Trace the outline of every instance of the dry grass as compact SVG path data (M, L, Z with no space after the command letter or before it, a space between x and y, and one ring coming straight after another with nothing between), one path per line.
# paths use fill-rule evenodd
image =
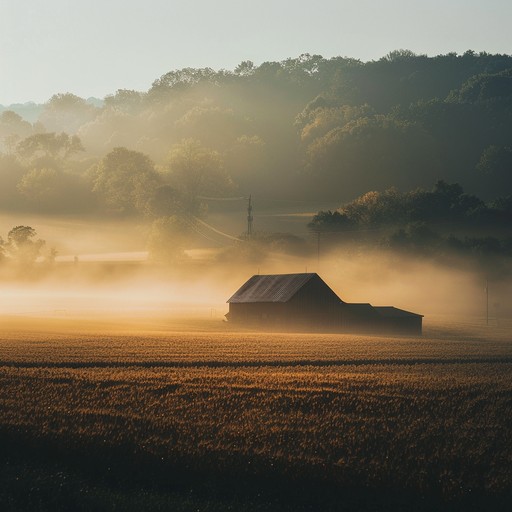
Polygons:
M20 319L5 319L0 334L0 427L32 436L78 442L92 441L111 446L125 446L162 458L182 457L194 464L237 464L245 468L278 465L289 471L308 471L331 482L374 486L390 486L426 493L436 492L451 498L477 492L502 493L512 488L512 348L507 329L479 330L467 325L438 326L421 339L338 335L232 332L223 324L205 322L194 332L186 321L167 331L165 322L139 325L139 331L122 323L78 325L76 321L39 319L23 330Z

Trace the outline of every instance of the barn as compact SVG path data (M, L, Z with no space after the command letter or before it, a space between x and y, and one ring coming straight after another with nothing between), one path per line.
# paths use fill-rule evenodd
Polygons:
M421 334L423 316L389 306L375 307L368 303L357 304L344 302L315 272L294 274L254 275L245 283L228 299L229 309L226 317L230 323L269 329L309 330L325 332L351 332L358 331L409 334Z

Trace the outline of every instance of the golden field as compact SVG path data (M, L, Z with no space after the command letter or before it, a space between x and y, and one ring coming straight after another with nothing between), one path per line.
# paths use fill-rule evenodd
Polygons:
M119 449L164 461L185 461L187 469L205 468L211 471L231 471L258 476L270 471L284 478L309 478L337 488L395 489L425 497L436 496L448 503L476 495L504 498L512 487L512 344L507 327L488 328L467 324L439 324L428 328L421 338L344 335L237 332L219 321L116 319L102 322L101 320L4 318L0 330L0 431L40 445L48 440L74 450L81 445Z

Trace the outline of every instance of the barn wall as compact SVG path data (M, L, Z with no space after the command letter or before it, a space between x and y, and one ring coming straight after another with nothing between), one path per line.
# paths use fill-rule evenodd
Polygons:
M310 280L289 302L288 316L291 321L313 328L319 328L323 330L339 330L343 322L343 312L340 306L341 302L339 298L320 278Z
M230 303L229 307L230 317L230 321L239 323L254 324L256 323L274 325L280 322L282 318L286 317L286 303Z
M347 332L378 332L380 325L380 320L373 308L355 309L350 307L350 304L344 307L342 304L343 314L343 330Z

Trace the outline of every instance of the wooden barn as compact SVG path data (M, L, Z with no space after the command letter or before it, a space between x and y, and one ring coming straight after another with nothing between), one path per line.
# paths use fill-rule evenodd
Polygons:
M356 331L413 334L422 334L422 316L389 306L383 307L375 307L370 304L353 304L345 302L315 273L296 274L255 275L242 285L228 301L229 311L226 316L229 322L269 329L310 330L326 332L345 332Z

